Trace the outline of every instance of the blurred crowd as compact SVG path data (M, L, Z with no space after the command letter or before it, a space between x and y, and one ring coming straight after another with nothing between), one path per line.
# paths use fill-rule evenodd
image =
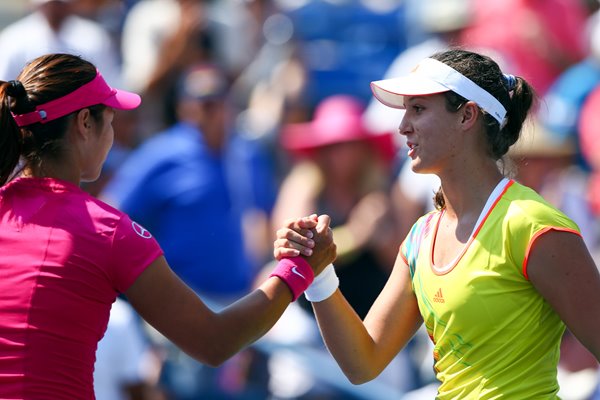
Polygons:
M124 211L154 233L176 273L213 307L222 307L249 290L271 270L274 232L286 219L314 213L329 213L338 249L336 267L344 294L360 316L364 317L389 275L400 244L417 217L433 208L432 197L440 183L435 176L415 175L408 166L401 136L397 132L403 111L389 109L372 100L368 82L409 72L419 60L449 46L461 46L494 56L505 72L524 77L534 85L540 100L534 117L504 164L519 181L535 189L577 222L592 253L600 261L600 1L596 0L13 0L0 3L0 80L16 79L22 67L36 56L53 51L79 54L96 64L109 83L142 94L141 108L115 115L115 143L99 180L85 185L86 190ZM99 346L95 376L97 399L356 399L368 397L332 386L298 348L308 348L326 354L308 303L299 298L264 340L281 347L247 349L218 369L199 365L141 322L124 298L114 304L108 329ZM376 381L406 399L432 399L436 390L428 337L420 331ZM559 373L562 399L600 399L600 369L595 359L567 332L564 337Z

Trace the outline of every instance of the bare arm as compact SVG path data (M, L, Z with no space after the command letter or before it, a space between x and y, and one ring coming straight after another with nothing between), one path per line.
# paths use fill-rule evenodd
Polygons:
M127 291L126 295L137 312L149 323L189 355L208 365L217 366L265 334L276 322L292 300L291 292L285 283L277 277L271 277L251 293L217 313L209 309L202 301L169 267L164 257L159 257L144 271ZM306 258L316 275L335 258L335 251L328 219L319 219L314 238L315 245L313 255ZM222 279L227 279L226 269Z
M144 319L188 354L202 362L214 366L218 365L263 335L278 319L291 301L291 294L285 283L277 278L269 278L256 290L219 313L212 312L191 289L172 272L164 257L160 257L144 271L126 293L132 305Z
M329 350L345 374L352 383L358 384L370 381L380 374L389 363L407 343L422 323L417 304L412 288L408 268L399 257L393 271L386 285L369 312L363 323L348 303L339 290L329 298L313 305L321 333Z
M529 278L539 292L560 316L569 329L590 352L600 361L600 294L600 274L582 238L572 233L557 231L551 231L544 234L536 240L531 252L527 268Z

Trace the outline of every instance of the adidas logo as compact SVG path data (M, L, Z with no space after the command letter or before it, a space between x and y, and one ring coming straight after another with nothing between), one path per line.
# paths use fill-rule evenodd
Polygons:
M443 297L442 290L440 287L433 297L433 301L437 303L445 303L445 301Z

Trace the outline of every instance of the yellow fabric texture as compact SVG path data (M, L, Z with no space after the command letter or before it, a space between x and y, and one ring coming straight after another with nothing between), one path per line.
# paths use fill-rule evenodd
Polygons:
M511 180L504 192L482 222L481 228L467 245L466 251L452 269L442 274L432 266L432 246L441 212L431 212L418 220L401 246L401 253L411 270L413 287L427 331L434 343L434 356L436 375L441 383L436 399L557 399L558 385L556 377L560 343L565 327L559 317L545 301L524 274L524 264L530 248L536 237L549 229L565 230L580 234L576 224L532 190Z

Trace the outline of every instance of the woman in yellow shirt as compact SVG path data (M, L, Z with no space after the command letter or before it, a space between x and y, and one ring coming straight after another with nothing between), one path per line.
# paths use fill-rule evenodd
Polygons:
M503 157L520 136L521 129L534 100L533 88L522 78L503 74L496 62L486 56L459 49L451 49L421 61L408 76L373 82L371 86L376 98L387 106L407 109L398 131L405 136L413 172L437 174L442 184L434 200L437 209L419 219L401 246L392 274L364 321L353 313L339 290L333 268L328 267L305 293L312 302L325 344L352 383L360 384L376 377L402 348L423 322L434 344L434 364L440 384L437 399L557 398L558 386L556 377L560 342L565 326L600 360L600 276L576 225L532 190L504 176ZM293 256L310 250L292 229L285 227L279 230L275 246L275 257Z

